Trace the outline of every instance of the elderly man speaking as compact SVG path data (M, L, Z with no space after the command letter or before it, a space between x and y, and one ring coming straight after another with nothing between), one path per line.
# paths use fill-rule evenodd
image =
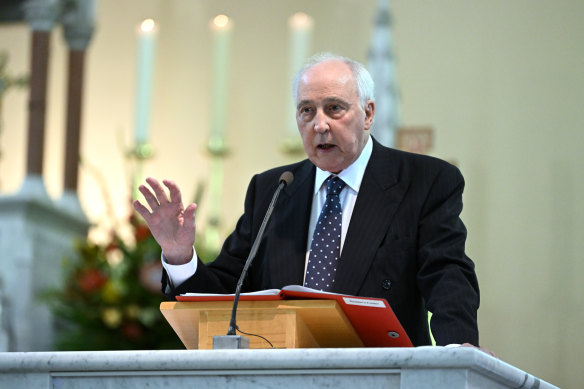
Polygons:
M294 176L293 182L284 189L279 197L243 287L246 292L283 287L294 284L337 293L386 299L415 346L431 344L427 312L432 312L431 329L437 345L470 343L478 346L477 311L479 304L479 290L473 262L465 255L466 228L460 219L464 181L458 169L449 163L432 157L408 153L384 147L369 134L375 115L374 84L368 72L359 62L325 53L312 58L298 74L294 84L297 124L308 159L257 174L251 180L246 195L244 212L213 263L204 264L198 259L194 248L196 203L183 206L180 190L174 182L150 178L139 188L150 208L135 200L134 207L146 221L153 235L162 248L164 271L162 288L169 298L188 292L233 293L282 172L290 171Z

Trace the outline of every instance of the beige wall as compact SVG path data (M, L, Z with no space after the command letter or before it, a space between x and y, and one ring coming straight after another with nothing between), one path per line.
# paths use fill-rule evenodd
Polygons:
M583 255L584 249L584 173L584 134L584 4L581 0L539 1L481 1L450 0L432 1L392 1L403 123L407 125L430 124L436 129L434 155L457 162L467 179L464 218L469 230L468 253L475 260L482 290L482 304L479 314L482 344L496 352L503 359L559 386L576 387L584 381L582 328L584 321ZM206 23L222 11L235 19L228 141L234 151L225 164L225 191L222 214L226 232L242 211L243 196L251 174L290 160L277 150L284 132L289 88L287 65L287 17L300 9L316 18L314 51L329 50L365 61L376 1L349 0L285 1L99 0L97 31L88 55L82 146L83 158L106 176L105 183L120 218L128 211L129 167L122 150L132 143L136 45L134 27L145 17L155 17L160 23L151 136L157 157L145 165L146 175L176 179L190 199L198 182L208 180L208 161L204 148L210 125L210 34ZM60 30L53 33L45 165L47 189L54 198L61 194L62 180L66 52ZM21 185L25 169L26 93L13 90L4 99L4 127L0 139L3 157L0 161L0 183L2 192L15 192ZM11 73L28 72L29 32L23 24L0 27L0 48L9 50ZM94 222L106 221L104 202L94 177L83 169L80 181L81 204ZM206 223L205 198L198 215L201 229Z

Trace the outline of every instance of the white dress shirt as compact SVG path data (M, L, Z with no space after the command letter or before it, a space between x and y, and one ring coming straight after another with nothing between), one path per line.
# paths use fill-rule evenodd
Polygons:
M350 166L343 170L338 175L346 184L340 194L341 205L343 210L342 221L341 248L341 254L351 217L364 173L372 152L373 147L370 135L363 150L357 160L353 162ZM327 192L326 185L322 185L331 174L330 172L321 170L317 166L316 170L314 190L308 234L308 239L306 253L306 263L307 263L314 230L322 208L325 202ZM168 264L162 253L162 263L169 277L170 281L174 286L178 286L189 278L196 272L197 264L196 250L193 257L190 262L182 265L176 265Z
M366 144L358 159L337 175L342 179L346 184L339 195L342 209L342 224L340 253L342 253L343 248L347 231L364 173L372 152L372 142L370 137L368 137ZM317 167L316 172L313 198L310 219L306 252L305 270L304 274L306 274L306 268L315 227L326 200L327 190L325 182L329 176L334 175Z

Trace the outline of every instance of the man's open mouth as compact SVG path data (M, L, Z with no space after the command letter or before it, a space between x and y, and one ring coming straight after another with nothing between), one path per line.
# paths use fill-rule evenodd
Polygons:
M334 145L326 143L324 144L320 144L316 147L319 149L325 150L334 147Z

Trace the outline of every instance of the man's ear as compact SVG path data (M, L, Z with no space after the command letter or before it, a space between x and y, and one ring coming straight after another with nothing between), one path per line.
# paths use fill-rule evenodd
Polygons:
M366 115L365 118L365 129L368 130L370 129L373 123L375 109L375 105L374 101L370 100L369 100L365 103L364 110Z

